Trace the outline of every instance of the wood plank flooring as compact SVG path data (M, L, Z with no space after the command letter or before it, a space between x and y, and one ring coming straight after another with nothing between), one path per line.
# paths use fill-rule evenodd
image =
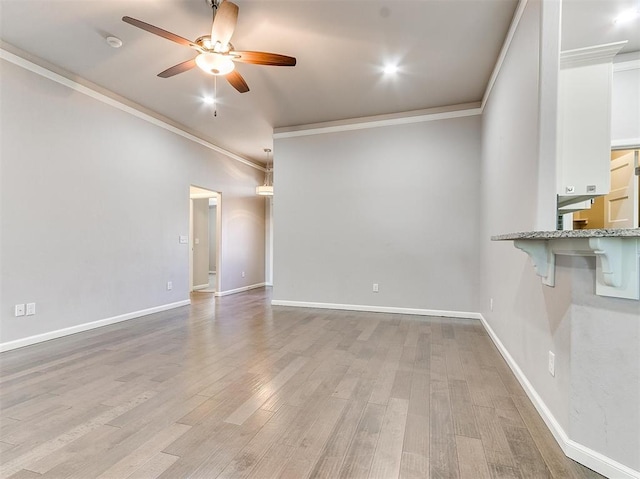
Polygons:
M271 307L268 288L215 299L210 294L194 293L192 305L13 351L0 355L0 478L168 478L405 478L409 479L590 478L602 477L565 457L478 321L365 313Z

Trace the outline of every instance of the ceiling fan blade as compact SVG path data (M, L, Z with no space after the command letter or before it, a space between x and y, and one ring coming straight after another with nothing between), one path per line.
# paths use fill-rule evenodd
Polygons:
M243 77L235 70L234 70L225 76L226 78L231 85L238 91L241 93L249 92L249 88Z
M221 2L217 9L212 26L211 37L212 43L220 42L223 48L226 48L233 34L237 21L238 13L239 9L237 5L227 0Z
M196 44L187 39L167 31L155 26L128 16L125 16L121 19L125 22L149 32L182 45L193 48L199 51L201 51L200 47Z
M296 66L296 58L288 56L273 53L252 51L232 51L232 60L238 62L253 64L277 66Z
M167 78L189 70L196 66L195 58L178 64L173 66L158 74L157 76L163 78Z

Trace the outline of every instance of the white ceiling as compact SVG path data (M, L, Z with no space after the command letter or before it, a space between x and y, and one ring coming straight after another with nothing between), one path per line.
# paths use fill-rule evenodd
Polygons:
M213 78L195 69L165 80L155 76L168 67L193 57L194 51L121 22L125 14L192 40L211 31L211 8L203 0L0 0L0 37L5 42L173 120L203 138L255 162L265 163L264 147L271 148L273 128L392 113L480 101L502 45L518 0L262 0L234 0L241 10L232 42L237 50L268 51L298 57L296 68L236 64L252 90L240 95L223 79L218 80L218 116L213 118L211 107L202 102L202 97L213 93ZM619 40L623 30L612 28L610 17L615 11L638 4L637 0L565 0L563 49ZM625 51L640 50L640 28L623 33L634 42ZM104 40L111 34L125 42L121 49L112 49ZM384 63L396 63L401 70L395 76L382 74Z

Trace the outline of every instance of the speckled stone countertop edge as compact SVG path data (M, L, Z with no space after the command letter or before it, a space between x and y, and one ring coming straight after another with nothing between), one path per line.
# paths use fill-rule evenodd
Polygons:
M575 238L611 237L623 237L640 238L640 228L632 229L587 229L577 230L555 231L540 231L518 232L491 236L492 241L519 240L522 239L526 240L547 239Z

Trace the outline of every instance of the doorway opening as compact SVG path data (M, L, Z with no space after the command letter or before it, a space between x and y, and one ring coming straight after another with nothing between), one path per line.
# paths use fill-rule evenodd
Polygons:
M190 292L214 293L219 291L220 279L221 243L220 219L221 201L221 193L196 186L190 185L190 210L189 225L190 235L189 276Z
M640 177L638 173L640 166L640 150L636 148L612 150L610 167L611 175L611 185L609 194L596 198L588 209L575 213L573 217L573 229L601 229L636 228L640 227Z

